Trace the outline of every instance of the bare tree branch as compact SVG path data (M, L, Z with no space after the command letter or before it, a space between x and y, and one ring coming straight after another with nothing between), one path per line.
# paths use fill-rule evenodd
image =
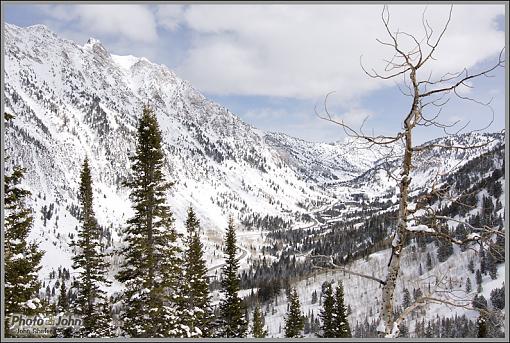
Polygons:
M333 262L332 256L322 255L312 255L309 257L313 260L314 259L322 259L324 264L325 264L325 267L313 265L315 269L323 269L343 271L343 272L361 277L374 281L375 281L383 285L385 285L385 281L376 277L356 272L337 265Z
M500 53L498 63L492 67L481 72L471 75L466 76L452 86L448 87L441 88L433 90L420 94L419 93L419 97L422 98L438 93L443 92L450 91L455 89L466 81L482 76L486 76L497 68L500 67L504 67L504 59L502 59L503 53L505 49L503 48Z
M436 189L436 182L441 173L437 170L436 179L431 186L433 193L419 198L413 210L410 205L411 197L410 193L411 171L415 168L413 161L417 155L428 149L437 148L464 150L489 147L496 139L490 139L483 143L465 145L433 143L420 146L413 146L413 130L417 127L435 127L443 130L446 135L457 135L468 127L471 122L463 123L458 120L451 123L443 123L438 121L443 109L452 97L484 106L490 109L492 117L487 126L472 132L487 129L494 121L494 111L490 105L492 100L484 101L459 93L460 87L473 88L469 81L483 76L491 78L491 73L505 64L503 56L505 48L501 50L496 64L472 75L465 67L460 72L443 74L438 80L432 80L432 70L426 79L418 79L417 71L431 60L435 60L434 55L448 28L452 19L453 5L449 9L447 20L435 36L433 29L426 18L426 7L422 14L422 24L424 31L424 36L421 40L409 33L398 30L394 31L390 27L390 12L385 4L381 13L381 19L387 35L387 40L375 39L380 45L394 49L390 59L382 60L386 63L383 74L373 68L368 72L363 63L363 55L360 56L360 65L363 72L370 78L388 80L402 76L406 93L397 82L398 88L402 94L412 98L409 111L402 116L402 128L393 136L377 135L365 133L366 117L358 130L330 113L327 102L331 93L327 94L324 100L324 113L319 113L316 106L315 112L318 117L340 126L348 137L365 142L368 150L377 145L390 147L401 141L404 146L401 162L400 177L395 177L387 165L388 175L398 181L400 190L398 207L397 224L393 231L393 240L391 244L391 256L389 260L387 274L384 280L354 272L334 264L331 255L325 265L330 269L340 270L378 282L382 285L382 304L381 319L384 324L386 335L391 335L395 322L393 317L394 299L397 282L401 268L400 261L407 237L411 234L441 238L456 244L465 246L475 242L482 243L495 235L505 235L501 230L485 226L478 228L462 220L436 214L434 210L423 206L422 200L426 201L435 196L447 196L448 189L440 190ZM457 239L439 228L444 222L452 221L466 225L474 232L464 239ZM450 300L429 296L421 298L420 302L439 302L454 306L466 306ZM438 227L410 225L420 219L438 221ZM424 116L424 108L438 108L437 112ZM405 52L402 48L404 39L413 47ZM424 214L416 215L421 208ZM319 255L313 258L326 258ZM460 196L453 200L459 202Z

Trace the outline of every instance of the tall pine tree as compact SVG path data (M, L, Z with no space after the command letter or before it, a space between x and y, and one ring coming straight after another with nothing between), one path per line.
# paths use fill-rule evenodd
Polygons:
M27 241L33 222L33 216L31 208L26 203L31 193L19 186L26 170L16 165L10 175L4 176L4 204L5 208L4 227L4 269L5 273L4 286L4 298L5 337L9 336L9 317L14 313L32 315L41 312L41 302L37 295L40 287L37 273L41 268L40 263L44 253L39 250L37 243ZM5 121L12 119L11 115L4 113Z
M291 338L296 337L300 337L304 328L304 317L301 311L301 307L298 295L296 289L292 288L290 292L289 303L289 309L285 321L285 337Z
M330 338L335 337L335 329L333 319L333 314L335 310L335 299L333 293L332 285L329 282L325 290L323 296L323 307L321 310L320 315L322 322L322 327L321 325L322 332L320 336L326 338Z
M117 276L118 280L124 283L126 288L124 296L123 329L130 337L187 337L187 333L181 325L181 317L179 311L179 285L182 260L179 256L182 251L177 244L177 234L173 226L174 220L169 207L165 204L167 191L173 184L166 181L163 174L164 158L161 133L154 110L145 105L137 126L137 144L135 154L130 158L132 162L132 179L124 184L131 189L130 198L133 204L134 215L128 222L124 237L125 243L123 264Z
M448 240L438 239L437 242L438 246L437 253L437 257L439 262L443 262L447 260L453 253L453 244ZM447 227L441 226L438 230L448 236L450 235L450 233Z
M69 311L69 299L66 287L65 281L65 277L62 277L60 286L60 290L58 299L57 303L55 307L57 314L65 314L65 312ZM71 338L77 334L71 325L66 327L56 327L54 334L55 338Z
M404 309L408 308L411 304L411 296L409 290L406 288L404 288L403 293L403 300L402 304L403 308Z
M262 314L260 310L260 307L257 305L254 310L253 315L253 324L252 333L254 338L265 338L267 334L267 332L264 328L264 322Z
M83 317L83 326L78 335L84 337L102 337L109 334L104 331L111 319L110 316L105 315L103 308L105 301L105 293L101 288L102 285L109 285L110 283L106 278L109 265L105 260L105 256L101 251L101 230L97 222L93 208L92 178L88 160L86 157L83 164L80 176L79 199L81 207L81 227L78 232L78 240L73 244L76 249L76 254L73 258L73 268L79 271L80 275L77 281L77 294L75 311Z
M335 337L348 338L352 337L350 328L349 323L347 317L347 311L346 307L344 303L344 290L342 282L340 281L336 289L335 300L335 309L334 314L335 312L334 321L335 333Z
M229 219L225 243L225 266L223 267L221 284L224 295L225 296L220 305L220 317L218 334L222 337L245 337L247 333L248 324L245 318L245 307L243 301L239 298L238 293L240 286L240 279L238 275L239 261L236 256L237 249L236 242L236 238L234 222L231 215Z
M61 313L68 311L69 307L69 301L66 287L65 282L65 278L62 278L60 287L60 291L57 306L57 311Z
M486 268L492 280L498 279L497 278L497 267L493 254L492 255L490 248L486 256Z
M203 245L200 240L200 224L193 209L189 207L186 223L187 233L183 277L183 282L181 286L182 300L182 314L183 324L189 327L190 335L194 337L209 337L211 333L210 330L210 325L212 314L209 291L209 284L206 276L207 272L206 264L203 255Z

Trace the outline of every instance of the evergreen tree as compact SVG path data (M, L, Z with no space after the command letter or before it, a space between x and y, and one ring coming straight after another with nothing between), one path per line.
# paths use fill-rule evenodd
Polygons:
M490 245L488 253L491 254L493 259L495 263L503 263L505 260L505 236L503 235L499 235L496 237L496 241L495 243ZM498 217L501 222L500 228L501 227L503 227L502 217Z
M80 177L79 199L81 204L81 227L78 233L78 241L72 244L77 248L77 252L73 259L73 268L79 270L80 275L76 283L77 287L77 295L75 311L81 315L83 319L83 326L78 335L84 337L100 337L103 330L110 320L109 316L104 316L101 304L105 302L105 292L101 289L101 285L110 284L106 277L108 268L108 264L105 260L105 255L101 252L101 230L96 220L93 208L93 196L91 171L89 166L88 159L85 159L83 165Z
M290 293L289 302L290 306L286 316L285 323L285 337L290 338L296 337L300 337L301 333L304 329L304 318L301 311L301 307L298 295L296 289L293 287Z
M402 305L404 309L408 308L411 304L411 296L409 290L406 288L404 288L403 293L403 303Z
M469 293L471 292L472 288L471 280L470 277L467 277L466 284L466 292Z
M488 310L483 313L483 318L485 319L486 329L486 333L487 331L486 337L502 338L505 337L505 315L502 311L493 309Z
M181 287L182 299L182 319L183 324L189 327L190 335L194 337L210 337L210 323L212 315L209 292L209 284L206 277L207 269L203 255L203 246L200 240L199 231L199 222L192 208L190 206L188 213L186 224L187 233L183 275L183 283Z
M119 328L113 323L112 312L112 305L109 299L105 297L104 301L100 306L101 315L104 319L104 326L98 330L98 337L114 337L118 336L117 332Z
M438 242L437 257L439 262L443 262L447 260L453 253L453 244L448 240L439 240ZM440 231L446 234L447 236L450 232L445 228L440 228Z
M223 268L223 278L221 282L222 290L225 295L224 299L220 305L220 319L218 324L220 325L219 335L222 337L245 337L247 333L247 328L248 324L244 317L244 313L245 307L242 300L238 296L238 292L240 288L240 280L238 275L239 261L236 256L237 249L236 242L236 238L234 222L230 215L226 234L225 245L226 262Z
M497 277L497 268L495 260L490 250L489 251L486 256L486 268L492 280L495 280Z
M335 337L346 338L352 337L350 328L346 312L347 311L344 302L344 290L342 282L340 281L336 289L335 300L335 308L334 324L336 333Z
M503 193L503 189L500 181L495 181L493 185L493 186L492 192L494 196L497 200Z
M27 241L33 222L32 210L26 203L27 198L32 194L28 191L22 188L20 184L25 172L23 168L16 166L10 175L5 174L4 181L4 235L4 272L4 299L5 337L10 336L9 329L9 316L15 313L33 315L41 311L41 302L37 295L40 288L40 283L36 275L41 268L40 262L44 253L39 250L37 243ZM5 119L9 120L13 117L5 112Z
M432 261L431 256L429 252L427 252L426 258L426 263L427 271L430 271L432 268Z
M318 299L317 291L315 289L312 293L312 297L311 302L313 304L317 303Z
M415 333L416 337L423 337L424 335L424 319L421 320L423 321L416 320L415 329Z
M433 331L432 326L430 321L429 320L426 328L424 334L426 338L432 338L433 336Z
M490 299L492 304L494 308L501 310L505 309L505 289L504 285L500 288L496 288L491 291L490 295Z
M486 255L485 250L482 243L482 246L481 244L479 252L480 264L480 270L483 275L485 275L487 274L486 265Z
M477 269L476 274L476 278L477 288L477 292L480 293L482 292L482 275L479 269Z
M125 284L123 323L123 329L130 337L186 337L188 332L180 324L181 316L179 309L179 287L182 261L180 257L181 250L177 244L178 236L174 228L174 219L169 207L165 204L167 191L173 184L166 181L163 173L164 159L161 134L155 113L150 107L146 106L138 123L137 132L137 144L135 154L130 158L132 162L132 179L124 184L131 189L130 198L133 204L134 216L128 221L124 236L125 246L123 251L124 261L116 278Z
M399 333L398 337L403 338L408 338L409 336L409 329L404 321L403 321L399 324L398 329L399 327Z
M483 338L487 337L487 330L486 319L481 315L480 315L477 320L477 330L478 328L477 337L479 338Z
M321 337L330 338L335 336L335 329L333 319L333 314L335 310L335 299L333 295L332 285L328 283L328 284L324 291L323 296L323 307L320 313L320 317L322 321L322 327L321 325L322 332Z
M252 333L254 338L265 338L267 334L267 332L264 328L264 324L262 315L259 306L256 306L253 313L253 324Z
M65 279L66 278L62 277L60 285L60 290L58 300L54 312L58 314L62 314L69 310L69 297L66 288L65 283ZM71 338L77 335L73 327L69 326L67 327L59 327L55 328L54 336L57 338ZM59 269L59 275L61 274Z
M311 325L309 316L305 315L304 318L304 333L305 335L310 333L311 331Z
M472 273L476 272L474 270L474 263L473 259L470 259L468 266L468 270L469 269L471 273Z
M61 280L59 299L58 297L58 299L57 308L58 312L66 312L69 308L69 304L67 292L64 279Z
M423 237L419 236L417 237L416 238L418 247L419 247L421 252L425 252L427 244L426 239Z
M475 308L485 310L487 309L487 301L483 295L475 295L474 299L473 297L472 306Z

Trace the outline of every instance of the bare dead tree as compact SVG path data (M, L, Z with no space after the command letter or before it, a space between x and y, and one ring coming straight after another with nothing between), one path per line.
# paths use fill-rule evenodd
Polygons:
M439 148L463 150L488 147L493 141L489 140L479 145L454 145L432 144L417 146L413 145L413 131L418 127L434 127L442 129L446 135L459 135L469 123L459 126L460 122L445 123L440 120L440 115L444 107L452 97L472 102L485 107L492 115L486 127L471 131L482 131L492 124L494 117L494 112L490 101L485 102L460 94L460 87L472 87L469 81L482 77L492 77L491 72L504 66L503 47L496 63L490 67L479 72L471 73L467 68L455 73L447 73L436 79L432 79L432 72L425 78L420 78L418 74L428 62L435 59L434 55L452 19L453 5L450 8L446 22L436 36L427 19L424 10L422 17L424 36L420 39L409 33L400 30L394 31L390 28L390 16L388 8L384 5L381 18L389 41L376 40L382 45L392 48L395 53L387 62L382 74L374 69L367 70L360 59L360 65L365 74L374 79L391 80L403 77L403 87L397 84L403 95L409 97L411 101L409 112L403 118L402 129L393 136L384 135L366 134L364 128L366 119L359 129L355 129L329 112L327 104L330 93L325 97L323 110L315 113L321 118L340 126L347 136L360 143L361 148L370 149L376 146L394 146L397 142L403 145L400 176L390 175L398 181L400 188L397 225L393 234L392 249L386 277L381 279L348 270L333 264L331 259L327 264L329 268L334 268L378 282L382 285L382 308L380 321L381 333L387 337L398 335L398 325L403 318L395 321L393 315L395 291L401 269L400 265L403 249L410 233L435 237L460 245L465 245L490 239L494 234L505 235L496 228L485 226L478 228L470 227L476 233L470 235L463 240L456 239L440 230L440 223L455 219L439 215L432 207L422 206L417 202L415 208L410 208L410 194L411 172L414 167L413 162L417 155L430 149ZM442 301L446 304L456 302L427 295L423 297L414 307L427 303ZM416 213L419 209L423 212L421 216L438 225L429 225L417 224ZM449 197L448 192L440 192L434 183L431 187L431 193L439 197ZM411 42L412 48L407 50L402 47L406 41ZM413 309L408 309L404 314L409 313ZM427 109L433 109L432 115ZM458 197L450 201L458 201Z

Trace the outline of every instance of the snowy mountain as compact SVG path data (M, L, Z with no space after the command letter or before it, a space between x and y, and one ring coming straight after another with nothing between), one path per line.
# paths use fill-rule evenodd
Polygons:
M504 145L505 133L482 133L474 132L456 136L442 137L425 143L416 147L417 151L413 157L413 166L410 185L411 195L428 190L434 183L437 187L443 183L442 179L446 176L453 174L470 161L484 153ZM339 182L334 185L335 192L341 194L351 193L358 194L363 194L369 199L390 194L395 202L398 191L398 177L402 169L401 163L403 154L403 147L396 145L390 154L382 150L379 155L387 154L375 162L373 167L355 177L343 182ZM469 149L454 149L450 147L474 147Z
M352 140L346 138L344 143L321 143L309 142L280 133L274 133L272 132L265 135L265 141L277 151L287 163L299 174L304 176L306 180L320 184L338 181L345 181L359 175L374 165L374 162L380 159L385 149L381 148L369 150L367 149L361 149L361 145Z
M152 63L145 58L112 55L98 40L92 38L82 46L59 37L42 24L24 28L5 24L5 110L16 117L6 129L6 153L11 157L6 165L21 164L27 169L25 184L36 196L34 207L38 213L49 207L59 222L59 232L54 234L48 228L40 229L44 216L36 216L36 232L48 242L66 245L64 237L72 234L77 224L70 211L76 204L79 169L86 155L91 161L98 219L103 227L112 228L112 241L118 239L119 228L131 213L126 189L120 185L129 175L129 156L134 150L135 125L144 103L149 103L155 108L164 137L168 178L177 182L168 198L177 219L177 227L181 228L186 208L191 205L196 209L206 233L218 240L230 212L247 226L266 216L277 217L289 223L299 222L302 214L315 206L329 202L332 196L316 187L319 173L325 178L345 180L369 168L376 158L349 159L349 155L343 154L341 159L335 157L341 148L324 144L309 143L281 135L265 133L245 123L226 108L207 99L188 82L181 79L165 66Z
M61 38L41 24L24 28L6 24L4 32L5 48L5 111L16 117L6 125L6 170L20 164L26 168L25 187L31 191L35 220L32 236L44 251L42 277L46 281L49 272L60 267L70 268L72 252L70 244L77 230L77 194L80 168L85 156L89 158L92 171L95 211L110 249L117 247L121 240L123 226L132 213L127 190L121 183L130 176L129 156L134 152L136 124L144 104L149 103L155 110L163 133L166 158L165 174L176 184L168 195L168 202L176 218L177 229L182 231L187 207L193 206L200 220L205 238L207 262L211 272L217 273L223 262L220 249L229 214L233 214L239 227L238 237L242 254L241 267L245 270L262 255L270 262L282 257L284 248L289 255L303 247L307 230L318 230L318 241L334 242L323 238L346 229L332 226L353 222L353 228L362 231L364 223L355 221L352 213L377 214L379 204L388 202L382 210L388 211L396 207L398 184L389 174L399 176L402 147L397 144L386 149L364 150L350 140L340 143L312 143L280 133L264 132L249 125L223 106L207 99L187 81L181 79L166 66L153 63L142 57L112 55L98 40L91 38L83 45ZM489 150L496 150L504 144L504 134L473 133L424 143L439 145L416 154L411 184L412 196L425 191L435 180L440 186L447 178ZM379 274L386 250L372 255L373 267L359 260L353 265ZM276 229L283 229L298 237L295 247L283 238L276 244L266 237ZM356 294L346 291L347 298L353 301L363 292L372 309L377 307L368 295L373 289L352 279L353 287L359 288ZM305 277L300 288L300 295L309 295L321 285ZM276 336L285 302L280 302L269 331ZM488 144L474 150L446 149L439 146ZM491 174L496 168L492 165L472 179L477 182ZM469 256L462 251L462 264L456 264L457 269L465 268ZM353 235L341 240L348 246L357 246ZM365 311L354 310L359 321L371 316ZM425 263L425 253L436 249L431 244L417 259ZM359 201L360 197L369 203L374 212L365 212L365 203ZM418 270L414 260L409 276L414 277ZM114 282L112 292L121 287ZM321 282L330 277L318 275ZM484 192L477 190L480 200Z
M315 215L319 222L315 226L289 231L282 230L268 234L270 245L279 247L276 262L268 266L263 263L254 263L252 275L244 278L247 287L253 287L267 298L264 310L269 331L273 337L282 337L287 301L284 295L266 291L278 280L289 280L297 288L306 320L305 334L314 337L318 330L314 323L321 310L320 298L324 282L344 284L346 303L353 307L349 320L352 332L358 337L376 337L380 314L381 284L340 271L315 268L308 256L315 255L328 255L348 270L378 277L386 276L393 230L396 224L398 205L395 188L384 184L385 174L378 172L382 169L377 166L362 175L339 186L341 202ZM448 153L444 148L435 148L422 155L412 175L416 180L410 202L410 208L416 208L417 196L430 195L432 182L436 181L436 189L446 193L444 197L431 196L428 204L441 215L453 218L444 223L452 237L459 239L478 234L475 228L485 225L504 231L505 205L506 197L503 191L505 183L504 171L505 149L501 134L477 135L473 134L450 139L444 138L430 142L439 145L490 142L478 153L457 152ZM406 306L404 296L406 290L416 298L417 290L430 293L437 298L469 305L476 296L484 296L490 307L494 308L493 290L505 287L505 258L494 249L504 249L504 238L494 235L481 246L477 241L464 246L448 245L443 239L425 238L411 234L408 238L401 264L401 274L398 280L395 305L398 314ZM476 322L480 312L467 306L449 306L439 301L419 308L405 318L405 325L412 337L424 337L422 324L435 326L434 337L477 337ZM482 251L492 251L490 259L497 260L491 273L487 273L487 260ZM463 322L461 330L451 331L445 319ZM502 328L495 320L493 335L500 338ZM399 171L398 165L393 161L383 171ZM442 166L432 162L443 155ZM428 168L436 169L434 173L423 173ZM424 214L422 209L414 213L418 217Z

